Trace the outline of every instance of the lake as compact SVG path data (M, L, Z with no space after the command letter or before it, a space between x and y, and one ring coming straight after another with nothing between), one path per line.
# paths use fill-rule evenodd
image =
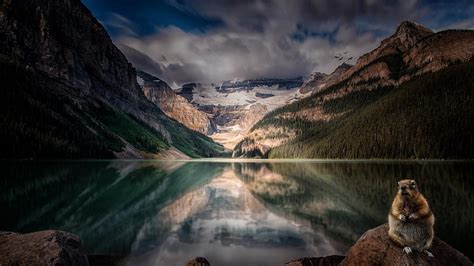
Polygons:
M121 256L130 265L183 265L195 256L204 256L214 265L281 265L287 261L307 256L321 256L346 253L349 247L367 230L385 222L399 179L416 179L422 193L426 196L437 219L435 229L438 236L473 259L474 255L474 162L376 161L243 161L226 160L162 161L116 161L43 161L1 162L3 173L0 179L0 208L2 215L0 231L28 232L47 229L57 229L71 232L81 237L88 253Z

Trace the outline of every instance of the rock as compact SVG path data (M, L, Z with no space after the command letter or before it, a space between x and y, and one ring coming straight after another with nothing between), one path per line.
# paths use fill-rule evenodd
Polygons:
M316 93L321 91L335 84L343 74L349 70L353 66L345 63L341 63L330 75L324 73L316 72L310 75L310 76L304 83L301 87L299 91L303 94L310 92Z
M332 256L320 257L309 257L291 261L285 264L285 266L333 266L339 265L341 261L345 258L344 256L336 255L330 255Z
M80 266L85 265L89 265L85 250L82 246L80 238L75 235L60 231L48 230L25 234L21 234L9 232L0 232L0 265L75 265Z
M187 263L187 266L210 266L210 264L207 259L206 259L202 257L196 257Z
M199 110L194 106L184 97L175 93L167 83L160 79L142 71L138 71L137 74L139 80L139 84L142 88L145 95L149 100L155 104L170 117L190 128L194 130L207 135L211 135L215 132L217 132L217 128L210 118L207 114Z
M416 253L408 255L403 252L401 247L391 240L388 235L388 225L385 224L368 231L355 243L349 251L346 257L340 265L468 265L472 266L473 264L468 258L458 251L439 239L435 237L433 244L430 250L433 254L435 258L429 258L426 254Z
M111 266L126 265L126 263L124 259L126 256L122 255L118 255L100 254L90 254L86 257L88 257L89 264L92 266Z

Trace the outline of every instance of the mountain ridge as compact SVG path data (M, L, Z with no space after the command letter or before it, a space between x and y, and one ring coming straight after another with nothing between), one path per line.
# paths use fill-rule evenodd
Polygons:
M79 0L44 1L26 0L24 1L4 1L0 6L2 16L0 22L0 45L2 52L1 61L5 84L9 88L7 97L2 100L1 109L4 119L2 120L4 149L0 157L40 158L49 157L79 158L143 157L168 156L167 150L174 150L173 154L179 157L218 156L224 149L204 135L188 129L166 115L146 98L136 81L135 69L113 43L103 26L94 18L89 10ZM13 103L23 107L23 109L14 109Z
M279 108L269 113L252 128L244 140L235 147L233 156L275 156L281 158L285 153L276 153L271 150L283 150L292 143L300 145L304 143L315 143L325 136L329 136L341 125L343 120L382 98L392 91L413 79L448 68L454 65L472 60L474 53L474 31L468 31L450 30L434 33L414 23L402 22L393 35L382 41L380 46L360 58L355 65L343 73L334 84L322 89L316 87L311 89L312 95L296 102ZM291 153L291 157L315 158L311 156L326 156L330 158L347 158L344 152L334 153L314 153L310 145L306 145L308 152L303 155L303 146L298 146L298 152ZM400 35L404 36L407 31L416 38L411 38L411 45L393 49L400 45ZM468 81L462 74L471 68L466 65L461 68L459 74L452 71L442 72ZM443 81L448 80L449 75L439 73L444 79L440 79L440 85L449 86ZM419 34L410 33L413 27L421 29ZM461 116L467 116L469 107L463 106L467 113ZM457 93L467 94L466 88ZM330 143L337 145L332 137ZM465 143L470 143L468 135ZM443 154L439 154L434 158L438 158ZM408 154L402 153L402 158ZM433 101L437 99L427 97ZM353 125L354 129L360 126ZM462 122L459 126L465 126ZM429 156L426 152L423 156ZM363 156L372 157L367 154Z

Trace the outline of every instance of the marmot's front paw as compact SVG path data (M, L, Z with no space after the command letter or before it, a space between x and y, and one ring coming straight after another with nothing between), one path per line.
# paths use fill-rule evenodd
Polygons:
M419 217L419 215L415 213L413 213L409 215L408 220L412 221L418 219Z
M407 254L411 254L413 252L411 248L407 246L408 247L403 248L403 251Z
M401 214L398 216L398 219L404 222L408 221L407 220L407 217L405 215Z

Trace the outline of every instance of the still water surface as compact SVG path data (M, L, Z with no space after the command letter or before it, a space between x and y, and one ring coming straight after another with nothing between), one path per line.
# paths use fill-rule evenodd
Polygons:
M343 254L368 229L384 223L399 179L412 178L418 181L421 191L426 195L437 218L437 235L472 258L474 254L474 162L465 162L317 161L254 162L230 161L93 161L41 162L2 162L3 172L0 179L0 210L3 217L0 221L0 230L27 232L48 229L57 229L71 232L80 236L88 251L93 254L110 254L123 257L127 265L184 265L191 257L202 256L208 258L212 265L279 265L298 257Z

